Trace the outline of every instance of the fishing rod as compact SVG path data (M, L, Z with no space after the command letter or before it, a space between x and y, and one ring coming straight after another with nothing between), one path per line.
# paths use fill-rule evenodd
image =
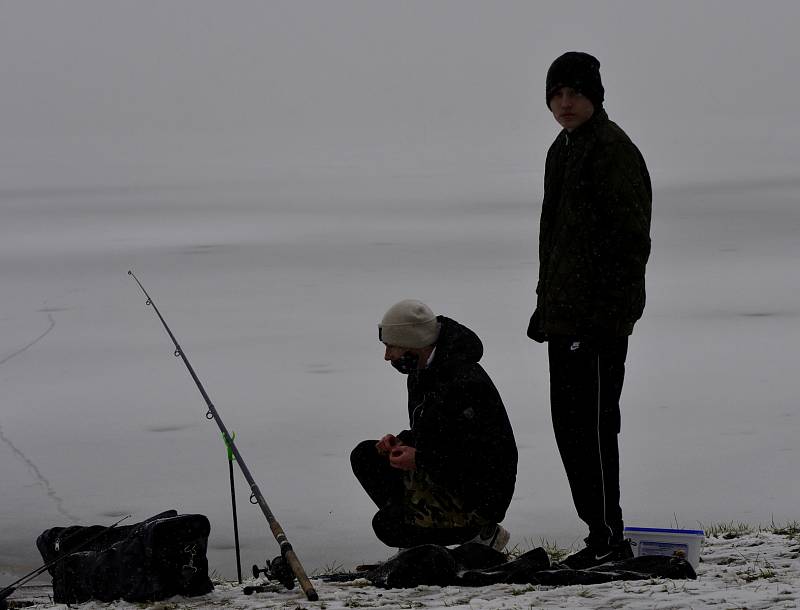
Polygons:
M251 488L250 502L259 505L267 521L273 535L280 546L281 555L285 558L306 596L309 601L318 601L318 595L305 572L284 531L274 516L245 463L231 436L228 432L211 400L180 345L154 302L132 270L127 273L132 276L147 299L146 304L152 307L167 333L175 346L174 356L181 358L205 401L208 408L206 415L207 419L214 419L244 476Z
M130 514L123 517L113 524L105 528L93 536L85 540L74 548L67 550L57 558L35 569L4 588L0 592L0 610L6 610L8 606L6 600L16 589L45 572L51 567L65 558L73 554L101 537L125 520L131 517ZM62 546L78 534L81 530L77 530L58 544L58 546Z

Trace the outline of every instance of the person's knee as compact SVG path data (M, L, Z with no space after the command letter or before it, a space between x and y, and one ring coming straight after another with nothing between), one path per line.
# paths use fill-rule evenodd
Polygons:
M376 448L377 440L366 440L361 442L351 451L350 458L351 466L354 473L357 473L362 470L364 465L373 462L377 459L378 455Z
M402 515L398 514L397 511L390 508L385 508L378 511L374 516L372 520L372 526L377 538L384 544L390 547L406 547L408 545L403 536L403 528Z

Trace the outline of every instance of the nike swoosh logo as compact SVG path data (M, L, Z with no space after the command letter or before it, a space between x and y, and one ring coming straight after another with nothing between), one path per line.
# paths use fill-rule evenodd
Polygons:
M610 551L610 552L603 554L595 555L594 559L597 561L600 561L609 557L613 555L614 551Z

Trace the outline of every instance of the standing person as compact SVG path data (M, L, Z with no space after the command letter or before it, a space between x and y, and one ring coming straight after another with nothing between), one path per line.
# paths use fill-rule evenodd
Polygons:
M578 515L590 528L585 547L562 562L575 570L632 556L630 544L623 540L623 522L620 504L618 435L620 431L620 401L629 337L645 306L645 268L650 253L651 181L643 156L621 128L609 119L603 107L604 95L597 58L583 52L568 52L557 58L548 70L546 81L546 102L556 121L563 127L547 153L540 229L537 304L526 334L535 341L548 343L552 419L557 443Z
M404 548L430 543L444 546L469 542L477 542L501 551L511 536L500 524L511 501L516 478L517 450L513 433L501 397L479 361L483 353L482 343L474 332L450 318L435 315L428 306L418 300L405 300L391 306L379 325L379 338L385 345L384 359L401 373L407 375L409 429L374 440L363 441L350 453L353 472L379 509L373 520L373 528L379 539L389 546Z

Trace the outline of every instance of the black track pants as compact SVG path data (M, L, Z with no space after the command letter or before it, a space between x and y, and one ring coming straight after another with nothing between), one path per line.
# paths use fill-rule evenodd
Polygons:
M569 482L578 516L589 526L588 546L600 548L622 541L623 524L620 503L618 435L620 431L620 414L619 401L623 384L628 343L627 337L598 340L583 340L575 338L558 337L549 339L548 346L551 393L551 411L556 440Z
M387 546L405 548L426 544L451 545L460 544L476 536L480 527L446 528L422 527L409 523L404 501L405 491L403 472L390 466L387 457L377 453L376 446L377 440L367 440L360 443L351 453L351 465L355 475L369 496L379 509L372 521L373 528L378 538Z

